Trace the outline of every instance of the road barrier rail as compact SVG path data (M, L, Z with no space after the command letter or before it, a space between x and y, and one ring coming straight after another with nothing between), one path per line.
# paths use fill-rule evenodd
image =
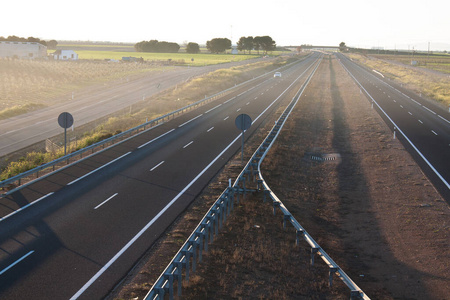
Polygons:
M287 118L297 103L304 90L313 76L320 63L319 62L313 71L277 121L263 142L254 153L233 184L228 186L211 207L180 249L156 281L144 299L146 300L163 299L168 295L169 299L173 299L176 285L178 297L182 296L182 281L184 272L184 278L188 283L190 271L195 272L197 263L201 262L203 253L208 251L208 243L212 243L214 238L233 209L235 200L239 204L240 197L244 197L247 192L262 192L265 203L268 198L272 199L274 216L278 208L283 213L283 228L288 222L293 225L296 231L296 245L302 237L311 247L311 264L314 265L314 259L317 254L329 267L329 285L332 286L333 278L335 274L345 283L350 290L350 299L370 299L332 259L308 233L292 215L278 197L272 191L262 176L260 168L262 162L278 136ZM248 187L256 182L256 190Z
M33 182L37 179L42 179L50 175L56 170L60 171L71 165L70 159L72 163L79 162L87 158L91 155L106 150L106 148L124 142L138 134L143 133L172 119L181 114L198 107L225 95L231 92L235 89L249 83L250 82L269 75L276 71L300 62L296 61L241 83L215 94L195 102L191 104L166 114L125 131L81 149L63 156L59 158L7 179L0 182L0 191L8 189L5 193L0 193L0 197L8 195L20 189L25 187ZM40 176L40 173L46 175Z

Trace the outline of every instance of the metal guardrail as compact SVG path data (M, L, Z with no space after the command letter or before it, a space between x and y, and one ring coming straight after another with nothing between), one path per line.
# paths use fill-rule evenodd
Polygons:
M38 173L49 168L52 168L52 172L56 170L57 165L61 165L58 170L62 170L67 167L68 167L70 159L79 156L78 162L82 160L83 155L90 151L92 155L95 149L102 148L101 152L108 143L110 146L114 144L120 139L119 143L123 142L135 135L139 133L143 133L148 127L151 128L159 125L174 118L178 115L204 104L228 93L237 88L250 82L271 74L275 71L299 62L297 61L290 64L286 65L236 85L213 95L197 101L191 104L144 123L140 125L120 133L84 148L61 157L48 163L44 164L0 182L0 190L17 182L18 187L12 189L7 192L0 195L0 197L8 195L30 184L35 180L39 178L42 179L51 174L47 174L40 177ZM22 179L27 178L35 174L36 178L22 185Z
M317 253L329 267L329 283L332 287L333 274L337 274L340 279L350 288L350 299L370 299L312 238L271 190L261 175L260 166L263 160L275 141L287 118L293 109L321 62L319 62L302 87L280 117L261 145L260 145L237 178L234 184L230 184L211 207L163 272L155 282L153 286L144 299L164 299L167 293L172 300L174 296L174 288L176 284L178 297L182 295L183 270L185 279L188 283L190 271L195 272L197 263L201 262L203 251L208 252L208 244L213 242L214 236L223 225L234 206L234 201L239 203L241 195L245 196L248 191L263 191L264 203L269 196L273 202L274 216L278 207L283 214L283 227L289 221L296 230L296 245L302 237L311 247L311 264L314 265L314 258ZM252 190L245 187L256 181L257 183L256 190Z

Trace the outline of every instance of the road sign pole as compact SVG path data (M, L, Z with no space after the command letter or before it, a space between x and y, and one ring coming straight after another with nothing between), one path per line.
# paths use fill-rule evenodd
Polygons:
M242 138L241 153L241 164L243 164L244 146L244 140L245 142L244 135L244 130L242 130Z
M66 148L67 142L66 144L67 138L67 128L64 128L64 155L66 155L67 150L66 152L67 146Z

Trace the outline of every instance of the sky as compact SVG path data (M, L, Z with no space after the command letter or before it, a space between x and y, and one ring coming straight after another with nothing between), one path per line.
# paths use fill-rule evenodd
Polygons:
M70 2L25 0L19 1L7 0L0 4L2 13L0 19L0 36L6 37L12 35L23 37L35 37L46 40L54 39L58 41L71 40L134 43L152 39L177 43L192 42L203 44L214 38L230 38L234 44L243 36L260 36L269 35L280 46L299 45L303 44L335 46L344 41L347 46L367 48L378 47L389 49L406 49L427 50L429 44L431 50L450 50L450 5L443 0L379 0L375 1L337 0L310 1L294 0L257 1L249 0L224 0L220 1L204 0L167 0L163 1L147 0L110 1L102 0L79 0Z

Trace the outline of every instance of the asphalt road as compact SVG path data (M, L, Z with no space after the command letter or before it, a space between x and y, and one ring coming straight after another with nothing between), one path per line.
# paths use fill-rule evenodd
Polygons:
M247 113L254 122L245 137L249 136L267 117L275 113L280 104L289 102L301 86L320 56L316 54L283 71L281 78L266 77L238 88L235 92L142 133L137 136L54 174L0 200L0 299L101 299L117 284L135 263L183 210L187 207L222 167L240 147L240 131L235 127L234 120L239 114Z
M0 120L0 157L16 151L62 133L63 129L58 125L57 118L61 112L70 112L74 117L75 122L74 126L77 127L90 122L119 110L126 108L139 101L144 97L149 97L164 90L184 82L190 78L222 68L228 68L235 65L246 64L252 61L239 62L201 67L175 67L159 73L152 73L131 81L122 80L111 86L103 87L95 86L75 94L72 101L72 95L68 95L58 100L61 104L4 120Z
M450 203L450 117L449 111L387 79L381 73L365 69L341 54L336 55L358 85L374 104L374 109L377 109L389 127L396 132L396 138L400 139L404 145L447 202Z

